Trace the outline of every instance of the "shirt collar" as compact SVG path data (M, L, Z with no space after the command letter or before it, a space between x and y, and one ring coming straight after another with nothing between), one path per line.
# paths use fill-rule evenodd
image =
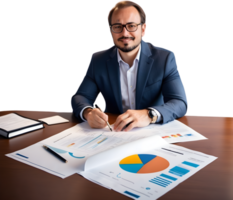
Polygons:
M117 49L117 53L118 63L120 63L120 61L124 62L125 63L122 59L119 52L118 47ZM140 55L141 49L141 43L137 54L137 55L135 59L136 60L139 62Z

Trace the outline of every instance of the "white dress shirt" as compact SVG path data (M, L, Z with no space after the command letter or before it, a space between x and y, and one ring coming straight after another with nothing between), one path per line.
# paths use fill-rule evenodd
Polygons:
M140 58L141 46L140 46L136 57L133 62L133 64L131 67L126 63L123 61L117 48L117 57L120 69L120 80L121 88L122 104L123 110L125 113L128 109L135 110L136 103L135 100L136 102L135 96L136 98L136 83L138 67L139 59ZM156 109L149 107L149 108L154 110L156 113L158 117L156 122L160 122L161 120L161 115ZM86 121L83 116L83 113L84 109L88 108L89 106L85 107L84 107L80 113L80 116L82 120Z

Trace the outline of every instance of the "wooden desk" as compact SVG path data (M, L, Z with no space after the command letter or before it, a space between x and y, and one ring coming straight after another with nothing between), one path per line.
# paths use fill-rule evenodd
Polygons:
M25 111L11 111L9 112L0 112L0 116L13 112L17 113L24 116L36 119L52 116L57 114L70 120L69 123L47 126L43 129L36 131L10 139L6 139L0 136L0 199L3 200L64 200L91 200L95 199L108 200L131 199L114 191L104 188L85 179L77 174L75 174L65 179L60 178L35 168L12 159L5 156L5 154L24 148L60 132L77 124L78 123L74 116L70 113L37 112ZM218 159L188 179L160 198L162 200L220 200L233 199L233 118L207 117L195 117L187 116L178 120L202 134L208 138L208 140L180 143L176 144L185 147L218 157ZM117 116L110 114L110 123L113 123Z

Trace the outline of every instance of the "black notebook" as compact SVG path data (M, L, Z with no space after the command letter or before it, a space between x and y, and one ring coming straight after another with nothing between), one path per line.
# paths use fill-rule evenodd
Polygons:
M21 116L15 113L11 113L3 116L0 116L0 135L1 135L7 138L11 138L22 134L30 132L35 130L40 129L44 127L42 122L32 119Z

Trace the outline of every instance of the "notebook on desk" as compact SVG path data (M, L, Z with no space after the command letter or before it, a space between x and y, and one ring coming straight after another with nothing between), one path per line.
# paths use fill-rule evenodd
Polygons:
M40 129L44 127L42 122L32 119L21 116L15 113L11 113L0 117L0 135L1 135L7 138L10 138L23 134L36 130Z

